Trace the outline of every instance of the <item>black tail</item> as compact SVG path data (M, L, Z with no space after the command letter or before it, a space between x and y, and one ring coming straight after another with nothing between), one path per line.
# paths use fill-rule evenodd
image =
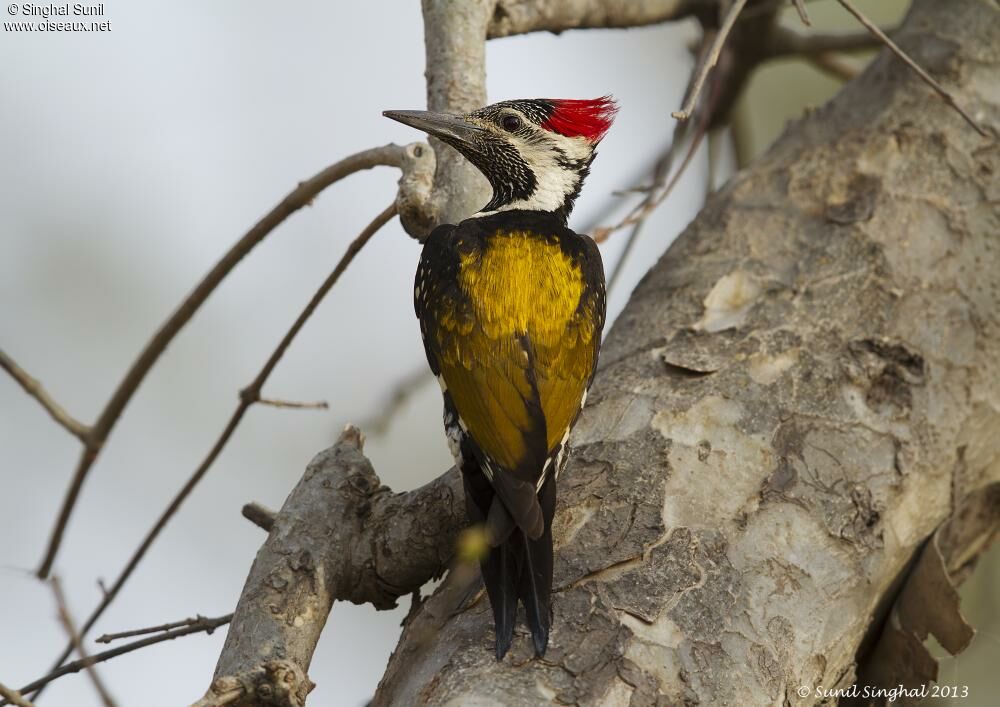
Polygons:
M494 616L496 657L498 661L502 659L511 646L516 618L516 612L518 600L516 582L518 575L517 546L522 536L520 530L515 530L507 539L498 546L490 549L488 556L481 561L481 571Z
M539 493L539 500L542 510L545 524L543 534L536 540L531 540L522 533L518 533L523 548L517 585L517 594L525 608L527 622L531 631L536 657L543 657L547 647L551 622L551 593L553 570L553 547L551 526L555 508L556 486L554 478L550 475L546 480Z
M544 518L544 531L538 539L532 540L516 527L500 545L491 549L489 555L481 564L483 578L493 611L496 630L496 658L500 661L511 647L518 600L524 605L528 625L531 630L536 657L543 656L547 647L551 622L551 594L553 563L551 525L555 504L555 480L549 477L538 494Z

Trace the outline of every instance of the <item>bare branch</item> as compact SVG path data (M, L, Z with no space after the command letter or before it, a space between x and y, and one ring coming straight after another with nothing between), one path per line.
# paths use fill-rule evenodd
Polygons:
M628 256L637 239L645 220L662 204L673 190L688 167L707 133L706 129L702 127L694 135L682 162L678 169L670 180L659 193L651 192L649 197L642 202L629 216L613 226L595 230L594 238L598 242L605 240L614 232L628 226L633 227L625 247L609 279L608 286L609 291L616 284Z
M379 405L379 412L359 424L359 428L367 430L369 435L380 436L387 432L392 421L395 416L415 394L434 379L428 368L424 363L403 376L393 384L384 402Z
M0 367L7 371L29 396L35 399L57 423L85 444L87 444L91 429L73 417L47 393L39 381L32 377L0 348Z
M652 186L648 189L644 198L625 220L611 227L605 227L594 230L594 240L599 243L604 241L615 231L628 225L633 225L624 247L608 279L607 291L613 291L637 242L647 218L669 195L690 164L707 130L715 107L712 101L704 101L697 104L696 110L699 114L695 131L682 164L669 184L665 185L673 164L674 159L691 126L689 122L685 121L675 123L671 143L664 154L658 161L654 169ZM712 31L706 31L702 37L698 63L704 62L714 43ZM685 98L695 90L695 78L692 74L685 90Z
M956 100L953 95L916 63L876 25L869 20L850 0L837 0L841 5L910 68L918 74L922 80L930 86L951 106L961 115L963 119L983 137L989 137L989 133L974 120Z
M18 691L8 687L1 683L0 684L0 697L3 697L6 702L17 706L18 707L36 707L33 703L26 698Z
M241 512L244 517L265 531L270 532L274 524L276 513L256 502L251 502L243 506Z
M395 205L390 205L371 222L352 242L332 272L321 285L287 332L251 384L241 391L238 405L214 445L149 531L122 571L83 626L81 636L86 635L116 596L160 533L200 481L229 441L248 409L259 400L261 389L295 337L357 254L376 232L396 214ZM55 662L55 667L61 665L73 650L70 644Z
M557 33L572 29L637 27L687 18L700 10L711 9L717 4L716 0L579 0L537 0L530 2L515 0L498 0L493 14L488 25L487 37L491 39L539 31Z
M763 60L789 56L797 56L810 57L835 52L855 52L876 50L881 46L881 42L869 32L826 33L801 33L776 24L771 33L762 43L761 50Z
M809 17L803 0L791 0L799 16L801 22L806 26L811 26L812 23Z
M454 469L415 491L396 495L382 485L362 450L363 440L357 428L347 427L335 446L316 456L274 520L274 528L260 550L246 581L209 692L228 694L240 675L257 674L271 662L281 659L296 667L304 681L314 650L334 600L373 604L378 609L392 608L399 597L409 594L443 572L455 548L456 537L466 522L460 475Z
M95 639L95 642L107 644L120 639L168 631L177 628L193 626L207 626L209 622L215 621L215 619L209 619L198 614L196 617L184 619L179 621L162 624L155 626L115 633L105 634Z
M65 675L79 672L91 666L146 647L196 633L202 632L210 634L217 628L226 624L232 620L232 614L220 617L204 619L199 623L172 630L95 654L85 659L77 660L62 666L21 688L20 693L38 692L43 687L49 683Z
M68 489L49 541L45 555L37 573L40 578L46 578L51 570L68 522L84 482L103 445L127 404L149 371L169 344L223 280L250 251L289 216L308 204L328 186L358 171L381 165L401 167L406 148L390 144L358 153L328 167L300 184L238 241L216 264L153 336L124 377L94 424Z
M261 397L256 401L260 404L273 407L287 409L298 409L325 410L329 409L329 404L327 401L303 402Z
M840 54L831 52L818 54L808 55L804 58L808 63L829 76L840 81L848 81L854 78L860 73L859 69L848 61Z
M450 0L422 0L425 36L427 103L430 110L462 114L486 104L485 65L485 44L486 28L493 14L495 0L465 0L459 12ZM420 219L404 218L403 225L411 235L422 239L439 223L457 223L477 210L489 200L489 187L485 177L455 150L432 137L430 143L436 155L436 170L430 195Z
M50 583L57 605L60 620L69 638L82 662L86 663L86 672L105 707L116 707L116 703L108 691L93 664L93 660L84 647L68 607L59 578L53 575Z
M747 0L735 0L729 9L712 45L709 54L699 67L693 90L689 94L680 111L675 111L670 115L679 120L687 120L691 116L705 81L711 69L715 66L727 38L741 11L746 4Z
M427 102L430 110L463 113L486 104L484 37L495 38L536 31L558 32L573 28L638 26L682 18L714 8L717 0L540 0L528 3L511 0L469 0L463 3L461 12L455 11L454 3L444 0L422 0L426 54ZM432 138L430 142L436 154L437 165L432 188L421 182L416 199L406 199L412 189L401 184L400 198L406 200L408 208L400 208L401 221L408 233L420 240L438 223L456 223L474 212L488 200L489 188L485 178L455 150Z
M303 707L307 694L315 687L299 666L290 661L279 659L265 662L239 675L227 676L215 680L202 698L190 707L225 707L238 704L264 704L276 707Z
M593 229L593 239L600 244L613 233L628 226L633 226L624 248L608 280L608 290L613 289L641 232L645 220L664 202L686 171L704 138L715 115L719 98L725 93L719 90L709 91L709 99L696 104L695 110L697 118L693 136L680 166L667 184L667 180L676 155L692 126L688 121L675 122L671 144L655 166L652 186L647 190L645 198L620 222L612 226ZM708 31L703 35L697 65L704 65L716 44L713 31ZM692 74L685 91L685 104L696 89L696 77ZM713 81L724 82L727 76L713 76Z

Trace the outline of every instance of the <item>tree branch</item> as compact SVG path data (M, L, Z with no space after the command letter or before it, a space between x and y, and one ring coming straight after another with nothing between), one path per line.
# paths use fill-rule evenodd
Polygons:
M445 0L422 0L425 37L427 96L428 108L433 111L464 113L486 104L485 71L485 44L486 28L496 0L471 0L458 4ZM417 202L417 207L400 211L402 224L409 234L422 241L437 224L456 223L478 210L489 198L489 186L482 174L454 149L432 137L429 141L435 154L436 169L432 183L401 184L400 197L405 203ZM411 199L410 193L415 186L421 195Z
M228 623L232 619L232 614L216 618L206 618L197 623L165 632L92 655L59 667L43 677L28 684L21 688L20 694L38 691L47 684L65 675L76 673L89 668L94 665L131 652L159 643L200 632L211 634L215 629ZM5 698L10 699L6 694Z
M422 0L426 55L427 103L430 110L462 114L486 104L485 61L485 39L537 31L559 32L570 28L635 26L684 18L698 11L707 12L716 6L717 0L540 0L527 3L516 0L471 0L458 4L445 0ZM422 180L400 185L400 220L409 235L421 240L439 223L457 223L479 209L489 198L490 188L484 177L456 151L433 137L430 142L436 156L437 166L432 184Z
M88 426L80 422L73 417L49 395L40 382L32 377L1 349L0 351L0 367L7 371L26 393L37 401L54 420L86 445L91 431Z
M837 80L844 82L851 80L860 73L860 69L848 61L840 54L829 52L831 53L814 54L805 56L805 61L813 66L820 71Z
M991 137L984 129L958 102L951 93L932 77L877 26L868 19L850 0L837 0L840 4L862 24L865 28L917 74L920 78L932 88L972 127L983 137Z
M116 703L108 691L93 664L95 662L85 649L71 614L62 589L61 582L58 577L53 576L50 582L57 605L59 618L70 641L73 645L82 662L86 664L86 672L105 707L115 707Z
M85 446L59 513L44 557L37 573L40 578L47 578L60 546L65 530L83 484L107 438L132 396L167 346L225 278L248 253L289 216L309 203L328 186L358 171L381 165L402 167L406 156L406 148L391 144L360 152L330 166L300 184L238 241L216 264L153 336L122 380L83 442Z
M498 0L488 26L487 38L491 39L539 31L558 33L572 29L605 28L625 28L642 26L683 19L701 11L709 11L716 7L719 0L535 0L531 2L520 0Z
M311 402L295 401L281 399L260 397L256 402L262 405L285 409L329 410L329 403L324 400Z
M392 386L382 402L378 403L378 411L360 423L359 427L367 431L369 437L373 436L378 437L386 434L394 418L421 389L435 380L425 362L421 362L419 366L400 377Z
M18 691L8 687L1 683L0 684L0 697L2 697L9 703L17 706L18 707L36 707L33 703L26 698Z
M747 0L735 0L727 12L720 28L716 34L708 53L698 68L694 83L680 111L676 111L671 114L675 119L683 121L690 118L709 72L715 67L723 47L740 13L746 4Z
M102 635L94 640L98 643L110 643L116 640L155 633L160 633L179 628L197 626L204 630L210 630L221 624L215 623L232 617L230 615L216 619L210 619L200 615L194 617L149 627Z
M770 59L789 56L799 56L808 57L826 54L833 52L842 53L847 52L872 51L882 46L882 42L869 32L833 33L829 34L817 33L801 33L776 24L771 33L762 44L762 55L764 59Z
M807 11L803 0L791 0L794 6L801 22L807 26L811 26L812 24Z
M256 502L252 502L244 505L241 510L242 515L256 525L269 533L274 525L275 513L269 509Z
M253 404L259 401L261 389L298 333L358 253L373 235L395 215L396 208L394 203L388 207L371 222L352 242L334 269L321 285L267 360L255 379L241 391L239 403L212 448L154 524L115 581L86 621L81 631L81 636L86 635L106 609L113 601L159 534L197 485L225 447L246 413ZM70 643L55 663L56 668L66 660L73 648Z
M380 609L394 608L397 598L412 592L443 572L453 553L458 532L466 523L460 476L454 469L417 490L397 495L382 485L362 451L363 440L357 428L348 427L334 446L316 456L274 520L274 524L249 573L217 666L213 684L199 705L227 704L226 699L251 699L262 684L274 691L277 677L298 682L285 684L291 705L301 705L312 685L307 676L313 652L334 600L369 603ZM285 661L280 672L268 667L279 661Z

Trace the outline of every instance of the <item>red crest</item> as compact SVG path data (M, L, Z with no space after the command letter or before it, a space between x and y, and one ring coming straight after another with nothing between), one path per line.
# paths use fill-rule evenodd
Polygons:
M572 99L548 99L553 111L541 126L546 129L568 137L583 137L593 143L600 142L610 127L619 107L611 96L604 96L597 99L582 100Z

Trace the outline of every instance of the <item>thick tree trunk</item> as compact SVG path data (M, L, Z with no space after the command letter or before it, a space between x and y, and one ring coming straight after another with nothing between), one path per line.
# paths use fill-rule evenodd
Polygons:
M928 546L941 577L966 564L994 528L997 495L970 507L964 500L1000 481L1000 146L982 138L894 56L885 53L828 105L791 126L769 152L717 194L642 282L607 338L590 402L573 437L575 456L560 481L553 631L546 659L531 660L530 640L520 633L508 658L498 664L492 656L492 621L484 598L463 609L461 588L449 580L409 621L374 704L534 704L544 702L617 705L686 702L728 704L813 703L797 689L848 685L875 643L893 600L904 616L906 576L932 532L960 510L945 540ZM1000 10L994 0L918 0L896 40L955 95L994 136L1000 119ZM922 559L912 581L928 574Z

